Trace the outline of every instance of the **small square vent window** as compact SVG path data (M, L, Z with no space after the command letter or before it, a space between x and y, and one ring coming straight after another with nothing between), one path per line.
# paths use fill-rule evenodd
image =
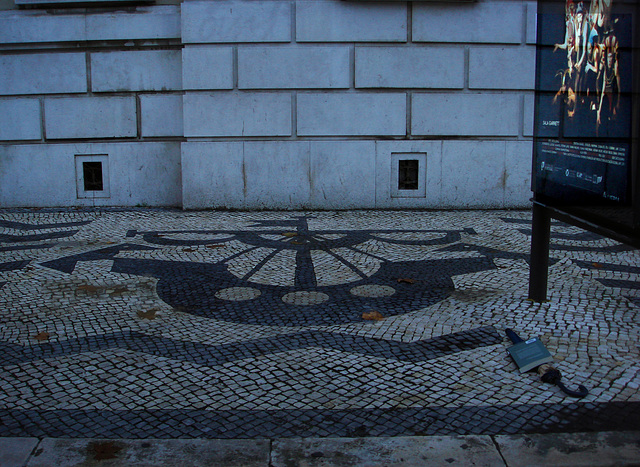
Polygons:
M391 153L391 182L390 193L392 198L422 198L426 197L426 175L427 153Z
M108 159L108 155L75 155L77 198L106 198L110 197L109 182Z
M419 160L398 160L398 190L418 190L419 186Z
M82 162L84 189L86 191L103 191L104 187L103 180L103 175L102 162Z

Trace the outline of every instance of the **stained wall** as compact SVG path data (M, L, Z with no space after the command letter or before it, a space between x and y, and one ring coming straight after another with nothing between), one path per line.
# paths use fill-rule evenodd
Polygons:
M190 208L425 208L522 207L529 204L535 52L535 1L487 0L472 2L376 2L329 0L207 0L176 4L105 9L23 10L0 11L0 206L169 205ZM102 161L107 193L83 190L82 161ZM401 161L413 161L417 184L402 185Z

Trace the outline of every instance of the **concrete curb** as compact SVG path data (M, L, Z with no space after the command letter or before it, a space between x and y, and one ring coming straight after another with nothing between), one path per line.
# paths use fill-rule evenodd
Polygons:
M640 453L640 431L618 432L546 434L519 435L350 438L284 439L267 440L263 439L206 440L202 439L120 439L0 438L0 467L35 466L127 466L131 465L160 466L245 466L249 467L314 466L442 466L465 465L500 466L626 466L639 465Z

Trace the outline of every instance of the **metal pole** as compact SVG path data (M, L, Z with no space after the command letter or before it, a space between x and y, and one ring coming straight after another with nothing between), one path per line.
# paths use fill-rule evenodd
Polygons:
M529 299L538 302L546 301L548 275L549 257L550 231L551 219L546 207L534 203L533 208L531 249L530 266L529 291Z

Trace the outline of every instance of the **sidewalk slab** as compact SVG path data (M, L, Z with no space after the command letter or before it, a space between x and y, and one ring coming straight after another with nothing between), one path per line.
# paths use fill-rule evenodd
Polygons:
M0 438L0 467L6 467L23 466L27 461L31 453L38 443L38 438Z
M351 438L301 439L289 439L275 440L272 447L271 466L280 467L295 465L299 467L326 466L423 466L427 465L431 467L463 465L486 466L498 466L505 465L498 451L489 436L458 436L444 437L437 437Z
M501 435L495 436L496 442L509 467L532 466L621 466L640 465L640 432L636 431L628 432L572 433L552 434L512 435Z
M267 467L269 460L270 440L187 440L183 439L163 440L152 439L148 440L108 439L58 439L46 438L41 443L38 449L27 465L31 467L51 467L91 466L95 465L106 466L140 465L151 466L218 466Z

